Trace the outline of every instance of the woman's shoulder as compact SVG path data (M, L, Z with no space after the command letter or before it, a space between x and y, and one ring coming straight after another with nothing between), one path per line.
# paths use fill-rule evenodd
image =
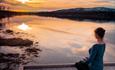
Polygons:
M94 44L93 43L93 48L97 48L101 46L105 46L105 43L101 44L98 43Z
M94 46L105 45L105 43L101 44L98 43L94 44L92 45Z

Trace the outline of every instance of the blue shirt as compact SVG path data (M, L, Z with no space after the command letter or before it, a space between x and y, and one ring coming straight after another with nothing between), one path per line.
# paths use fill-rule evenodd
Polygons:
M89 55L90 55L87 61L88 64L90 68L90 70L103 70L103 58L105 50L105 44L94 44L89 50Z

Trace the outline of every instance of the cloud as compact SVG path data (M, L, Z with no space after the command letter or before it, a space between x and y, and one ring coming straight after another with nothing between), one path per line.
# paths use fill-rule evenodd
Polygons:
M26 4L23 4L15 0L10 1L12 0L5 0L4 2L0 4L1 5L3 5L10 8L10 10L34 10L34 7L30 6Z
M16 7L20 7L20 9L24 9L25 11L25 9L34 10L34 9L38 10L39 8L39 10L46 9L54 9L52 10L58 9L69 8L84 7L113 7L114 9L115 5L114 6L115 1L113 0L31 0L28 2L24 4L21 3L15 0L6 0L6 4L7 3L13 6L17 6L13 9L17 8L16 9L18 8Z

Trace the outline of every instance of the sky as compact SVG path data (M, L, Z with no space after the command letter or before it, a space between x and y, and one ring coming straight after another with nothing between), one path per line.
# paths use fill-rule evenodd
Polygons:
M34 10L32 11L36 10L34 11L38 10L36 11L43 10L54 10L58 9L71 8L77 8L81 7L79 8L83 7L81 8L92 7L108 7L115 8L115 0L5 0L4 5L8 6L10 9L15 10Z

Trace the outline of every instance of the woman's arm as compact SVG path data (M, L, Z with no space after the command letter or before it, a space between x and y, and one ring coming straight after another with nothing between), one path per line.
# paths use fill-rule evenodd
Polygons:
M97 49L95 44L91 50L88 60L86 62L87 64L91 64L93 61L97 53Z

